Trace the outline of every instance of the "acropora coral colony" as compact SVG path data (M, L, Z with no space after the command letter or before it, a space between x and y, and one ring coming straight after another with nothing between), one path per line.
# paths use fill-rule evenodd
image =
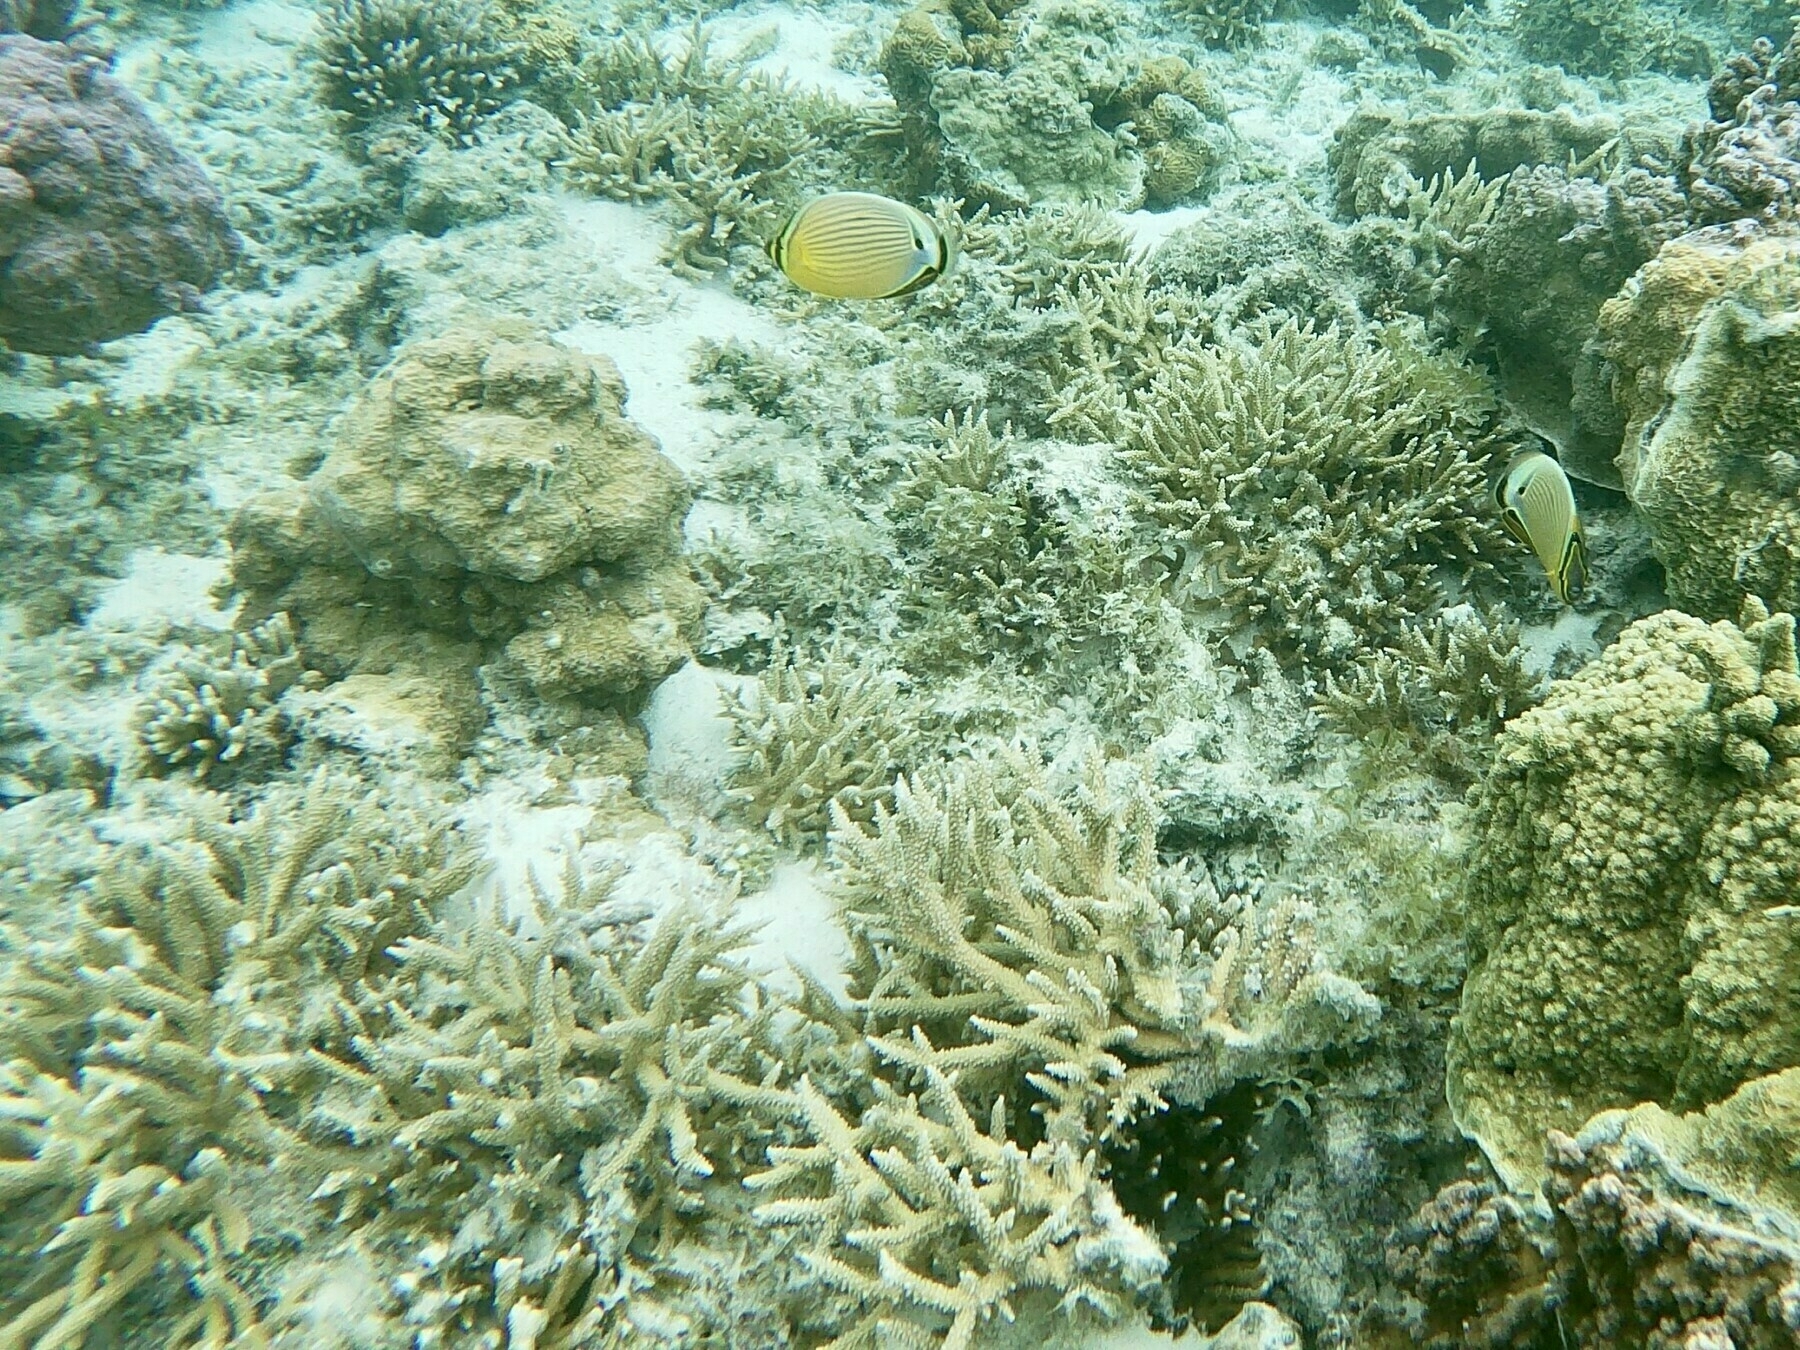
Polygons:
M1193 1346L1725 1348L1800 1345L1800 261L1800 16L1789 2L950 0L808 7L496 1L325 0L217 17L206 4L0 0L0 1056L0 1346L971 1348L1085 1344L1108 1328ZM844 229L905 226L897 299L850 302L768 240L822 191L871 193L802 242L854 253ZM1499 522L1495 480L1534 451L1572 479L1588 566L1558 590ZM835 41L829 82L782 65L798 30ZM575 837L546 854L508 843L551 829Z

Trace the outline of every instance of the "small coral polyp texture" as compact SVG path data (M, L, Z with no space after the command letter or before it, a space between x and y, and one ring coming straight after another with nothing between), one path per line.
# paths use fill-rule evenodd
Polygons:
M1686 1111L1720 1100L1745 1081L1800 1064L1800 1016L1791 994L1800 975L1800 923L1786 914L1800 888L1800 674L1796 673L1793 617L1749 601L1735 625L1668 611L1632 625L1606 653L1505 729L1494 766L1477 792L1466 892L1475 958L1448 1052L1450 1097L1461 1126L1480 1141L1505 1180L1522 1187L1537 1177L1547 1129L1577 1130L1594 1112L1650 1100Z
M1669 598L1683 608L1708 618L1729 616L1747 591L1787 610L1800 608L1800 305L1800 229L1774 233L1743 223L1705 228L1669 242L1600 313L1599 340L1627 426L1618 462L1625 489L1649 527L1653 548L1667 570Z

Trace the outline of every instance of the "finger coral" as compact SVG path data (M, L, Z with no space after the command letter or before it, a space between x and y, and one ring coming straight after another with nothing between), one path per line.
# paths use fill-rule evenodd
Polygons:
M762 244L808 183L804 171L824 131L846 129L855 116L849 106L825 94L804 93L775 78L750 69L750 56L719 57L705 28L696 25L680 53L669 57L644 37L620 36L601 48L585 65L586 99L567 135L560 166L573 186L621 200L663 199L672 203L678 223L665 260L683 275L702 276L722 268L735 244Z
M1100 409L1093 428L1114 442L1144 489L1141 511L1177 548L1183 603L1219 612L1244 639L1255 635L1324 665L1349 661L1358 649L1395 642L1409 621L1435 612L1449 596L1503 557L1504 543L1486 497L1492 398L1476 371L1417 348L1398 331L1379 342L1362 334L1290 322L1262 326L1225 345L1181 343L1169 352L1164 369L1122 410Z
M315 51L323 101L346 117L349 127L362 132L392 118L466 141L482 118L501 108L518 77L511 48L501 40L484 7L472 0L425 4L424 0L340 0L322 13Z
M1800 1063L1800 1034L1787 993L1800 967L1800 928L1766 911L1789 900L1800 864L1793 847L1800 818L1800 675L1796 674L1793 618L1748 602L1738 624L1712 624L1672 611L1635 623L1598 659L1504 729L1493 767L1477 790L1465 889L1475 958L1449 1044L1449 1094L1459 1122L1484 1148L1510 1186L1538 1176L1545 1128L1575 1129L1597 1110L1649 1100L1685 1110L1718 1100L1747 1079Z
M807 1279L799 1324L839 1345L887 1337L961 1347L994 1318L1080 1315L1103 1323L1159 1303L1170 1250L1190 1237L1185 1215L1127 1218L1095 1150L1110 1143L1114 1167L1153 1165L1130 1146L1142 1123L1184 1101L1197 1109L1243 1078L1269 1073L1301 1044L1355 1033L1369 1007L1328 1031L1304 1010L1333 1003L1335 985L1314 966L1300 913L1261 916L1223 902L1204 876L1167 868L1155 855L1156 814L1141 781L1092 762L1073 792L1052 792L1043 770L1016 756L992 767L965 761L935 779L905 779L869 828L838 815L833 841L853 948L847 1011L815 999L808 1007L873 1052L871 1084L849 1096L804 1079L780 1093L745 1083L720 1089L789 1124L791 1135L768 1146L769 1166L747 1177L761 1223L794 1236ZM1216 1194L1218 1238L1181 1249L1199 1271L1237 1261L1242 1249L1225 1237L1243 1201ZM1156 1223L1180 1226L1164 1243ZM1157 1185L1134 1174L1133 1191Z
M735 699L729 709L736 743L745 759L732 773L732 794L749 818L786 842L822 842L834 810L865 824L880 806L892 806L895 780L913 769L924 754L922 728L926 710L888 673L834 659L806 663L779 646L758 683Z

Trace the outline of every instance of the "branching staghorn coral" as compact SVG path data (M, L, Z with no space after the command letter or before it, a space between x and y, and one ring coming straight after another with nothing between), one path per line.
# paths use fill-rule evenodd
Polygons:
M1463 608L1439 614L1428 621L1405 627L1396 643L1377 653L1365 653L1341 682L1329 671L1317 710L1340 729L1363 740L1379 753L1398 743L1411 753L1422 753L1433 769L1459 779L1480 773L1500 724L1537 702L1540 681L1525 668L1517 621L1507 621L1497 609L1484 614Z
M903 687L897 674L832 658L807 663L779 645L755 688L738 695L728 707L736 743L746 757L733 773L733 795L750 818L786 842L823 842L834 808L857 822L868 823L879 806L892 806L895 779L917 767L923 754L924 706Z
M1238 47L1253 42L1259 34L1263 23L1274 15L1279 0L1165 0L1165 8L1184 19L1184 27L1190 28L1209 47Z
M746 932L683 908L664 915L641 938L622 926L603 889L569 880L552 911L539 893L533 935L485 910L461 933L420 936L395 946L396 978L365 989L358 1005L359 1030L346 1050L311 1061L332 1082L308 1122L332 1168L317 1196L407 1259L429 1248L438 1300L467 1325L536 1326L549 1344L603 1343L627 1317L624 1295L649 1283L680 1284L677 1269L657 1266L720 1199L711 1194L714 1175L737 1176L759 1126L726 1106L711 1086L715 1075L759 1083L780 1072L772 1004L746 1005L747 976L729 958Z
M466 142L481 119L501 107L518 79L512 48L501 38L480 0L453 0L449 3L429 3L425 0L339 0L322 15L315 51L324 103L347 116L349 126L361 132L389 120L410 122Z
M279 761L292 737L278 705L283 694L293 686L311 687L323 678L307 669L296 647L288 615L279 612L267 620L233 636L230 663L222 667L198 657L185 658L159 680L144 717L139 737L157 764L169 770L186 769L197 781L266 768Z
M245 1187L293 1141L287 1104L294 1055L305 1041L332 1042L352 983L390 960L385 948L425 926L445 897L469 876L439 831L322 776L307 784L302 801L274 798L248 819L227 825L205 798L187 837L140 852L120 850L79 904L69 936L31 941L12 930L0 935L16 953L0 983L0 1189L7 1217L0 1224L0 1340L43 1349L79 1343L88 1328L152 1291L170 1319L166 1343L224 1347L262 1343L244 1253L257 1225L245 1206Z
M1135 633L1148 622L1152 587L1137 574L1142 549L1128 534L1128 521L1099 519L1055 495L1025 463L1025 447L1006 427L996 436L985 414L952 414L932 426L940 445L917 456L890 507L897 539L915 565L904 603L916 627L917 660L922 664L944 657L967 659L1005 650L1032 667L1072 654L1100 639Z
M1170 532L1180 552L1182 598L1190 604L1220 609L1236 630L1260 629L1265 639L1321 665L1342 664L1360 649L1396 640L1407 622L1439 609L1453 587L1468 583L1506 555L1504 540L1487 499L1486 464L1496 441L1489 427L1493 397L1477 373L1393 330L1375 337L1289 322L1258 326L1226 345L1178 344L1166 366L1123 412L1097 406L1089 430L1114 442L1145 488L1141 510L1155 526Z
M826 95L804 93L782 80L749 70L755 49L724 58L714 55L707 29L697 24L679 55L666 56L642 36L620 36L601 48L583 67L589 102L570 129L560 165L570 182L583 190L624 200L665 199L675 206L679 221L666 261L681 274L699 276L723 268L735 242L760 242L796 200L804 160L817 148L822 133L849 129L855 111Z
M1241 1077L1269 1072L1285 1050L1287 1020L1320 990L1302 906L1279 905L1266 916L1221 900L1207 880L1163 865L1154 853L1158 815L1140 778L1095 758L1072 792L1054 792L1044 770L1017 754L994 766L964 760L935 778L904 779L869 829L838 815L833 839L853 951L847 1010L815 988L806 1009L853 1047L868 1046L872 1076L846 1096L803 1076L790 1087L720 1081L718 1091L787 1127L768 1149L769 1167L748 1177L760 1222L791 1234L808 1279L795 1315L801 1328L836 1345L966 1346L986 1322L1030 1314L1110 1320L1158 1303L1167 1257L1156 1237L1124 1216L1095 1151L1108 1141L1127 1142L1139 1120L1165 1110L1175 1088L1203 1103Z

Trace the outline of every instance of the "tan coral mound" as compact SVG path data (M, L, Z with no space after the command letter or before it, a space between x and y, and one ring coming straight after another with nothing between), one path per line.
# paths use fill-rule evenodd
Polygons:
M1749 603L1738 624L1704 622L1672 611L1635 623L1604 655L1505 728L1494 767L1477 792L1466 892L1475 959L1449 1049L1449 1091L1460 1125L1479 1140L1509 1185L1524 1186L1539 1173L1545 1129L1574 1130L1599 1110L1652 1100L1685 1109L1718 1100L1749 1079L1800 1063L1800 1022L1790 993L1800 975L1800 925L1780 912L1800 887L1800 675L1796 674L1793 617Z
M1626 491L1650 526L1653 547L1667 571L1670 600L1704 618L1728 617L1748 592L1784 609L1800 605L1800 321L1800 237L1721 225L1691 233L1666 244L1601 311L1598 340L1627 429L1617 461Z
M428 665L473 694L468 671L502 650L540 693L606 704L631 699L682 661L703 600L677 549L688 488L650 436L624 416L625 387L609 359L573 352L510 324L489 330L467 328L408 345L333 426L332 450L306 484L249 502L233 525L234 581L247 594L249 614L286 609L299 623L301 649L328 672L407 676Z

